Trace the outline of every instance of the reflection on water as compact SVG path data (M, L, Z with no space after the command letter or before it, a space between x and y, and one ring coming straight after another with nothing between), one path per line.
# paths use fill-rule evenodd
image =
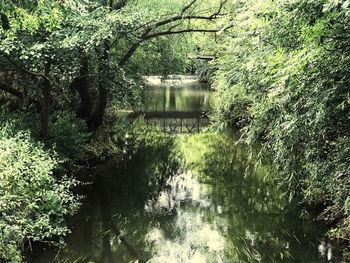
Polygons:
M273 182L274 171L267 165L254 166L255 162L245 147L235 145L234 141L225 135L200 134L198 135L178 137L176 149L182 152L183 164L181 165L168 149L158 152L148 150L138 155L126 165L124 169L110 167L99 170L102 180L90 190L89 197L73 224L73 233L68 241L68 248L57 257L62 262L129 262L137 259L141 262L290 262L300 263L337 262L331 244L321 239L324 233L321 226L310 220L303 220L299 218L300 211L286 202Z
M303 220L299 218L300 210L290 204L283 198L274 181L276 175L274 170L267 165L257 165L256 161L249 153L246 148L235 144L234 140L226 136L217 136L210 134L202 134L193 136L183 140L182 143L186 158L191 168L197 175L200 181L210 186L209 196L212 203L211 208L213 212L207 218L212 225L220 226L222 230L222 235L225 239L225 262L327 262L327 256L318 252L318 247L322 243L321 238L324 234L321 226L310 220Z
M173 80L175 81L170 80L161 82L159 78L152 78L147 81L144 91L143 102L143 110L148 111L154 111L171 112L180 111L195 112L210 111L210 93L207 84L200 83L193 79Z
M225 244L225 240L218 227L207 222L202 211L210 208L212 204L207 193L208 190L206 186L199 183L197 179L189 172L179 175L169 180L170 190L162 192L157 200L152 206L146 205L146 210L150 213L172 213L176 215L174 219L166 224L151 228L146 235L146 243L152 247L152 257L149 262L219 262L224 252Z
M129 114L128 118L132 121L136 118L142 115L147 125L152 127L160 132L176 134L183 133L193 133L202 131L209 126L208 112L210 108L211 93L207 84L200 83L192 76L180 76L171 80L161 80L158 76L147 78L142 98L142 107Z

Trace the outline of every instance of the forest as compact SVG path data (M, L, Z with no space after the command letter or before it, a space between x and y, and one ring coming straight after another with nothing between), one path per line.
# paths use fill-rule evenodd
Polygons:
M240 225L232 218L238 214L245 224L253 224L247 218L256 217L267 225L275 224L266 213L287 214L289 207L297 207L296 218L309 218L313 223L323 225L321 239L338 246L336 261L302 261L284 254L290 245L284 245L285 237L254 222L254 231L236 230L247 240L256 240L256 246L237 238L230 241L226 252L217 252L231 259L226 261L210 258L196 260L189 258L173 262L349 262L350 254L350 0L74 0L0 0L0 262L163 262L152 259L153 253L136 251L134 245L141 251L146 245L137 241L145 237L132 238L130 233L124 237L122 214L107 206L101 210L101 219L105 224L108 216L117 222L113 228L128 255L119 261L117 247L106 252L83 259L59 259L57 251L65 251L74 219L91 199L84 189L103 188L105 195L100 203L108 203L105 199L121 202L136 192L142 208L166 189L167 175L180 173L180 162L174 152L179 143L174 138L148 127L142 118L130 125L123 118L124 112L142 108L145 94L145 76L159 76L163 79L176 75L195 75L210 88L210 124L202 136L180 138L184 156L188 158L194 173L203 174L198 181L212 183L213 202L222 202L228 207L236 200L241 200L240 204L227 210L229 226ZM108 180L99 169L107 165L116 171L113 176L123 181L121 190L107 190ZM36 261L31 257L43 249L54 250L55 258ZM258 181L247 175L252 169L258 177L271 177L269 183L278 190L264 190L264 180ZM266 192L263 198L278 195L278 203L267 203L265 208L258 205L261 192ZM245 147L248 157L244 164L234 165L228 155L241 160L244 155L238 147ZM208 223L218 215L206 212ZM130 200L130 207L123 208L128 214L134 204ZM239 185L238 189L230 188L232 181ZM233 178L237 174L246 174L241 179ZM267 163L275 172L267 172ZM278 217L278 225L287 221ZM226 197L219 194L224 186ZM255 239L247 238L256 233ZM245 180L254 184L251 188Z

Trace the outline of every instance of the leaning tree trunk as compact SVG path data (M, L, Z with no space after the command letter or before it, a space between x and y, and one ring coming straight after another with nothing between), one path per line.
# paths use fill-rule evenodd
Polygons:
M101 125L103 122L107 105L108 99L108 88L107 83L108 83L107 79L109 76L108 72L109 68L109 43L105 42L104 45L103 54L101 58L101 61L99 65L98 94L98 96L95 109L90 120L89 124L90 130L94 131L98 129Z

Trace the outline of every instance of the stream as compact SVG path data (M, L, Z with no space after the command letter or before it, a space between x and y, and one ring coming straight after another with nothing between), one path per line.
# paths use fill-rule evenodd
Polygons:
M160 149L143 149L132 158L120 166L108 165L97 167L96 174L100 178L95 185L87 186L87 192L80 211L69 221L72 232L67 239L67 247L58 252L48 250L33 254L29 261L33 263L62 262L91 262L102 263L125 262L191 262L195 263L208 262L293 262L297 263L338 262L338 250L325 237L326 227L314 220L312 215L302 211L298 206L290 203L277 186L276 178L278 174L271 165L258 161L254 152L246 146L239 144L234 136L223 133L208 132L172 135L173 141L165 145ZM210 110L211 95L207 88L191 78L171 81L162 84L157 78L152 78L145 89L143 100L145 111L179 112L177 111L198 112Z

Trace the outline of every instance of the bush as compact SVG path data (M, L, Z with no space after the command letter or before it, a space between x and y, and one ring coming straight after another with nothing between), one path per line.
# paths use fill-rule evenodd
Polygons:
M55 115L51 120L49 131L49 136L48 143L55 146L55 150L62 155L63 155L72 160L81 160L85 157L86 147L90 134L84 120L77 118L75 114L71 112L67 111L58 111Z
M60 155L61 159L65 158L74 161L82 160L85 156L87 144L90 137L90 134L86 125L85 121L76 117L75 113L68 111L56 111L50 119L49 131L49 135L45 142L46 145L51 148L55 148L55 151ZM20 110L15 110L11 111L7 104L0 106L0 125L2 126L11 121L11 126L13 131L17 131L28 130L33 138L39 138L39 130L40 116L36 113L27 112Z
M57 179L53 176L54 169L60 164L54 152L49 152L43 148L41 144L33 141L28 132L14 132L10 124L6 124L0 131L0 249L0 262L22 262L21 250L27 245L34 241L49 242L52 238L65 236L69 231L65 224L64 217L73 213L77 208L77 199L72 194L70 190L76 182L65 177Z

